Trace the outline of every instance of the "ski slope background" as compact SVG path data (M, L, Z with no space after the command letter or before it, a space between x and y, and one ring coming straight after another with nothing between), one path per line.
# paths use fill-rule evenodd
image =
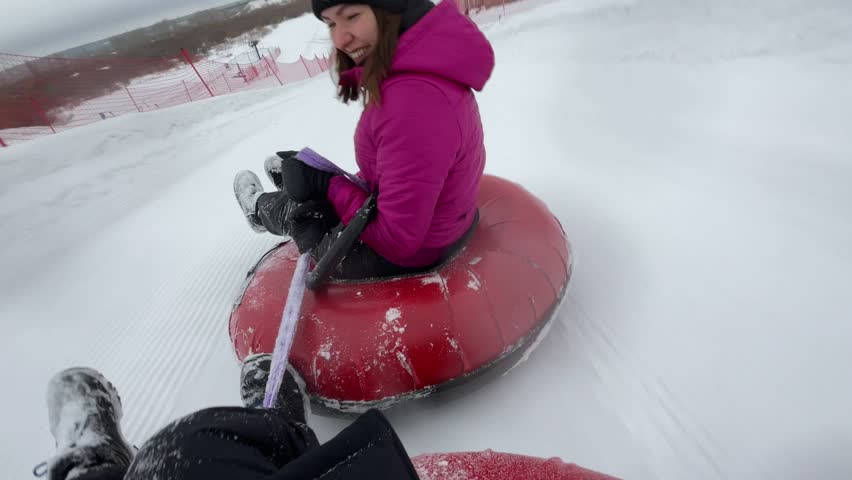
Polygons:
M548 203L571 239L577 260L567 299L547 336L524 364L461 398L435 398L389 412L409 453L490 449L562 459L630 479L772 479L852 477L852 372L852 308L848 299L852 266L852 6L847 0L576 0L528 0L478 19L495 47L498 67L479 98L489 155L486 171L519 182ZM127 437L137 445L169 421L204 406L239 404L238 369L227 334L228 315L248 269L279 239L251 232L230 192L234 172L245 167L261 171L264 157L277 150L309 146L353 170L352 135L360 108L336 103L331 80L324 76L292 86L243 93L144 114L132 114L0 150L0 386L0 477L28 478L31 467L53 453L44 399L47 378L72 364L100 368L122 393ZM314 416L309 419L324 442L349 421ZM313 33L292 34L291 46L315 41Z
M306 13L298 17L288 20L271 29L269 33L261 38L254 38L253 33L249 33L218 47L212 48L208 59L222 62L245 61L246 58L253 60L257 58L253 47L248 47L248 42L252 40L259 40L258 48L269 48L280 47L281 55L276 61L288 63L300 61L300 56L310 60L315 56L329 55L330 45L327 27L311 13Z

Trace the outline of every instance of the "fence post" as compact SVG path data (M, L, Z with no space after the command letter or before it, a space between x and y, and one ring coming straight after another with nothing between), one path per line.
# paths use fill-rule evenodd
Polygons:
M190 102L192 102L193 101L188 89L187 85L185 80L182 80L182 82L185 88L185 92L188 97Z
M283 83L279 77L275 69L273 69L265 55L263 58L267 65L267 67L273 74L279 82L280 85L283 86Z
M56 131L52 125L48 117L40 105L34 97L30 97L31 102L33 105L36 111L42 118L45 123L50 127L51 130L55 135Z
M303 65L304 66L309 77L310 78L312 78L310 71L307 66L304 59L300 53L300 59Z
M138 105L134 98L130 92L128 87L126 85L125 89L133 104L136 108L138 112L141 112L142 111Z
M0 147L8 147L8 145L4 142L2 138L0 138Z
M211 97L215 97L212 91L208 85L200 74L191 60L187 51L183 48L181 48L181 52L184 57L191 66L199 78L206 88Z
M232 94L233 90L231 88L227 79L227 75L223 73L222 76L225 82L227 87Z

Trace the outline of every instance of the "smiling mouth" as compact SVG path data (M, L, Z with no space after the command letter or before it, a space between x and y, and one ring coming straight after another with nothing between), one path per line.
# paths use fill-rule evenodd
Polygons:
M358 62L364 58L367 53L369 49L368 47L363 47L351 52L348 52L348 55L356 62Z

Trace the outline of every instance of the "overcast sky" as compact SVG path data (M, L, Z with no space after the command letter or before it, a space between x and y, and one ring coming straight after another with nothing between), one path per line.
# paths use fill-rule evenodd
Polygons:
M149 25L164 19L177 17L204 9L234 3L232 0L24 0L0 0L0 53L8 53L40 56L98 40L132 29Z

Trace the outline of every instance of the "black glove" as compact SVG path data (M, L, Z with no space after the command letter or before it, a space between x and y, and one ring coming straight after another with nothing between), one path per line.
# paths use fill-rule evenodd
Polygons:
M288 216L289 232L301 253L307 252L315 248L323 239L340 221L331 203L326 200L309 200L293 209Z
M317 200L325 199L328 189L329 181L333 174L309 166L294 157L296 155L290 155L291 152L279 152L277 153L282 160L282 173L285 190L290 198L295 201L301 203L312 199Z

